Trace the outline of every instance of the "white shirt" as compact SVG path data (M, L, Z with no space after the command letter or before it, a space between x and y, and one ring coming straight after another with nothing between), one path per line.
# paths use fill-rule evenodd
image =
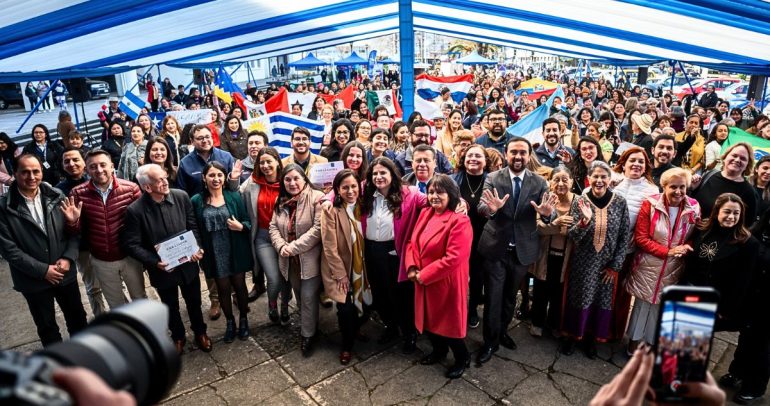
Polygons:
M113 189L113 182L110 182L108 188L105 190L103 190L98 186L94 184L94 186L97 191L100 195L105 205L110 193Z
M383 242L394 240L393 214L388 207L384 195L375 190L372 212L366 219L367 225L365 238L372 241Z
M45 225L45 217L43 213L42 203L39 188L34 198L28 198L20 193L24 199L28 209L34 220L36 221L43 231L47 231Z
M516 185L515 178L519 178L520 181L519 184L520 189L523 185L524 177L526 171L522 171L519 175L514 174L514 173L509 167L509 174L511 178L512 192L511 198L513 198L513 193L515 193L516 187Z

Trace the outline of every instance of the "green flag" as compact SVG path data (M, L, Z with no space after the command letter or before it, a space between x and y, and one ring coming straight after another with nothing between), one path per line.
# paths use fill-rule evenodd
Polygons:
M770 140L764 139L758 136L746 132L737 127L730 127L728 137L722 145L722 154L729 146L743 142L750 144L753 148L755 161L759 160L763 156L770 154Z
M380 103L379 98L377 92L373 91L367 91L366 96L367 103L370 114L373 114L374 110Z

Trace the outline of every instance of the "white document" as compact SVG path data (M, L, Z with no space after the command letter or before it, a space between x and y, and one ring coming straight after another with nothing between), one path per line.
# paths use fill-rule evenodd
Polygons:
M340 161L333 161L335 162L322 163L313 165L310 170L309 176L311 183L319 187L330 186L332 183L337 173L344 169L344 164Z
M192 256L199 251L199 247L192 231L187 232L169 239L156 245L155 248L163 262L167 264L166 271L170 271L174 268L180 265L191 261Z

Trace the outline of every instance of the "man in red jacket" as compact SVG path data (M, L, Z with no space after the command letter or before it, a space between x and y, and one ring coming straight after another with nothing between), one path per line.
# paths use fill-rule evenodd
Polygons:
M90 151L86 157L86 168L91 180L73 188L68 199L62 206L68 229L71 233L80 233L82 237L87 240L91 253L91 262L94 273L100 284L105 298L111 310L127 302L122 288L124 281L132 300L146 297L143 270L140 263L126 254L119 243L121 233L124 227L127 207L141 196L140 188L134 183L115 177L113 164L109 153L101 149Z

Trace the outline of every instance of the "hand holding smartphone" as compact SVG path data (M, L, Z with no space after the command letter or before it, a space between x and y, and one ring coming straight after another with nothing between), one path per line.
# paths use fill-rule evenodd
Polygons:
M671 286L664 289L662 296L656 334L656 339L653 346L655 358L650 386L655 392L656 402L687 402L688 398L684 397L680 387L687 382L705 382L711 349L719 295L717 291L709 287L693 287Z

